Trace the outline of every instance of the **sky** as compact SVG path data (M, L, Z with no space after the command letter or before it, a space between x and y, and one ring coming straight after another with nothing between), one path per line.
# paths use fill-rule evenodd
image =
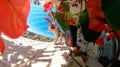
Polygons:
M31 3L31 7L30 12L28 17L27 22L29 26L29 27L30 28L26 29L32 32L45 36L52 38L54 38L54 34L52 32L48 32L48 27L50 24L44 19L47 17L47 13L43 11L43 4L37 5ZM58 24L57 27L60 27Z

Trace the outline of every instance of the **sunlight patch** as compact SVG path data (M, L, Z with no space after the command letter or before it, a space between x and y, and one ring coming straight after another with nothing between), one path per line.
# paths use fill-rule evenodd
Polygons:
M47 67L49 63L50 62L39 62L32 64L32 67Z

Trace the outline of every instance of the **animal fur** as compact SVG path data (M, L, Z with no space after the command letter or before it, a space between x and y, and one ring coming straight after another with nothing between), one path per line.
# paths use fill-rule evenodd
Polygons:
M55 36L54 43L56 46L58 39L60 43L61 42L62 42L65 37L65 34L59 30L61 29L59 28L55 28L57 27L53 24L51 24L48 28L49 33L50 32L53 32Z

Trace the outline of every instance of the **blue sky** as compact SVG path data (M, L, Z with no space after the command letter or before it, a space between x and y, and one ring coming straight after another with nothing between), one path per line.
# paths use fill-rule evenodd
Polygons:
M28 21L27 19L28 25L31 26L27 29L30 31L41 35L49 37L54 38L54 36L52 32L48 32L48 28L49 24L45 19L47 16L47 12L46 14L43 10L43 4L37 5L31 4L31 8L30 13L28 17ZM57 25L58 27L60 26L58 25Z

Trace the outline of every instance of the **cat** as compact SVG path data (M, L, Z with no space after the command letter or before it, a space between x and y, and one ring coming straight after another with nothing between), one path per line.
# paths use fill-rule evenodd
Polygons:
M57 29L56 24L50 24L49 28L48 26L48 31L51 32L53 32L55 36L55 38L53 42L56 46L57 42L58 40L60 44L63 40L64 38L65 40L65 35L61 30L60 32L60 28L58 28Z

